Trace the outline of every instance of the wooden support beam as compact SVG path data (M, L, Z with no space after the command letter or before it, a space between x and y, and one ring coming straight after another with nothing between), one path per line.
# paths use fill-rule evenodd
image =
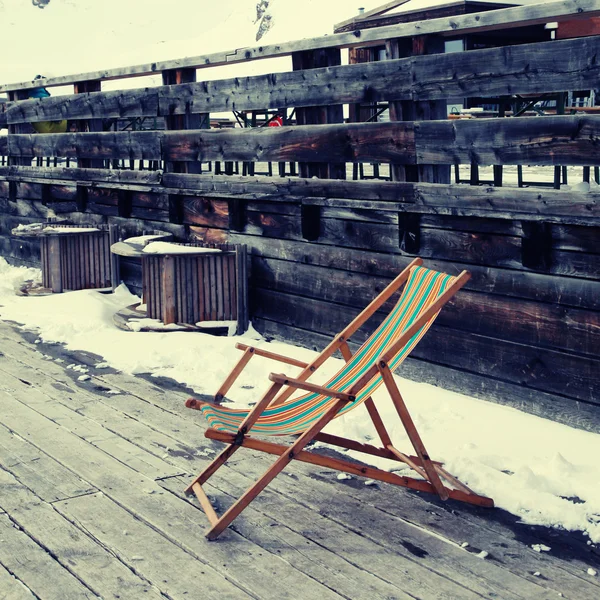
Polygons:
M341 51L335 48L321 50L305 51L292 54L292 62L294 71L301 71L341 65ZM343 108L341 104L334 104L324 107L312 107L296 108L297 125L315 125L320 124L343 123ZM345 163L341 162L325 164L319 161L312 161L307 163L301 162L299 166L300 176L308 178L315 177L329 179L346 179Z
M169 114L169 116L165 116L165 125L167 130L192 130L207 129L210 127L208 115L204 114L192 114L187 106L183 114ZM167 86L172 85L179 85L196 81L196 69L192 68L185 69L176 69L166 70L162 72L163 85ZM190 173L201 173L201 163L197 161L191 162L169 161L165 161L165 172Z
M103 119L95 118L90 119L78 119L75 123L78 132L103 132ZM74 88L75 95L82 94L88 94L101 91L101 80L89 80L75 83ZM92 159L82 158L78 160L78 167L85 168L104 168L104 161L100 159ZM61 118L64 119L63 115Z
M239 161L292 161L327 164L339 161L392 163L404 166L419 165L443 165L442 170L449 173L448 164L515 165L519 164L593 166L600 163L596 140L600 137L600 118L586 115L570 115L528 119L476 119L452 121L444 120L412 122L331 124L296 127L180 131L164 132L152 131L30 135L8 135L8 152L10 156L28 161L33 157L56 156L70 158L147 159L186 162L216 160ZM435 176L433 183L449 183Z
M385 212L403 212L419 214L487 217L591 226L600 223L600 194L593 192L560 191L551 189L511 188L495 188L491 186L476 186L376 181L309 180L257 177L169 174L129 171L32 167L0 167L0 182L7 182L8 192L16 200L18 182L55 185L80 189L79 195L96 186L108 189L127 189L137 192L236 199L300 205L307 200L307 204L331 208L366 209ZM79 209L85 212L85 204Z
M10 135L16 134L29 133L33 131L30 124L26 123L19 124L8 124L8 135L5 139L7 140ZM8 165L16 165L31 166L31 160L26 157L15 157L10 154L7 147L5 151L1 153L8 156ZM12 91L8 93L8 99L12 102L29 99L29 90L25 89L25 90ZM4 138L3 135L0 139Z
M415 100L390 102L390 120L395 121L414 121L443 120L447 119L447 105L445 97L443 100ZM436 62L444 51L444 40L438 36L415 36L417 37L389 40L386 44L386 49L389 60L404 57L418 57L426 55L435 55ZM393 181L423 181L435 183L450 183L450 165L438 166L423 164L417 167L406 163L391 165L391 173ZM418 94L416 97L421 98Z

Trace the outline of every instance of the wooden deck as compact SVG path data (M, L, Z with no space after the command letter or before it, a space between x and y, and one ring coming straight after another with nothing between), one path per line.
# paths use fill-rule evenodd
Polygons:
M197 473L219 448L204 437L200 416L182 407L187 391L171 382L94 369L98 359L84 353L68 353L59 345L34 344L35 335L19 333L7 323L0 322L0 599L66 600L87 598L152 599L366 599L511 599L566 598L590 600L600 597L600 580L585 573L590 566L598 569L599 554L579 536L517 524L516 518L497 509L490 511L449 503L389 486L367 486L355 479L338 481L334 473L296 463L274 482L216 543L204 540L205 518L195 501L181 495L191 475ZM244 450L206 486L223 508L249 484L252 477L266 469L269 459ZM79 373L65 367L73 363L90 366L90 381L78 382ZM543 543L552 551L537 554L530 545ZM481 550L490 554L485 559L478 556Z

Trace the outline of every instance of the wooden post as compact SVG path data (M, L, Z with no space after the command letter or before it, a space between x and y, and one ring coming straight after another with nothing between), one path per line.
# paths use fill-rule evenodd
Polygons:
M30 133L33 130L29 124L12 124L8 126L8 134ZM8 92L8 98L10 102L28 99L30 93L26 90L19 90L17 91ZM18 166L31 166L31 159L27 158L15 157L8 156L8 164Z
M433 101L400 101L390 102L390 121L409 121L442 120L447 118L447 100L435 100ZM388 41L386 45L388 59L393 59L411 56L440 53L444 53L444 39L434 36L418 36L411 38L404 38ZM443 183L450 183L451 173L451 165L390 165L390 172L392 181ZM407 213L399 216L399 246L403 252L410 254L417 254L420 250L420 216Z
M175 278L175 258L172 256L165 256L162 260L162 287L161 291L162 299L162 320L165 325L177 322L176 307Z
M293 70L311 69L332 66L337 66L341 64L341 51L337 48L294 52L292 56ZM343 105L332 105L331 106L296 108L297 125L343 123ZM314 177L330 179L346 179L346 168L345 163L336 163L332 164L322 163L299 163L300 177Z
M435 100L433 101L398 101L390 102L390 121L410 121L443 120L447 119L447 100ZM411 38L404 38L388 41L386 47L388 60L419 55L444 53L444 41L441 37L431 36L418 36ZM450 165L390 165L392 181L442 183L450 183Z
M351 48L349 51L349 64L359 64L372 62L375 60L373 48ZM364 122L372 115L370 114L366 118L363 114L363 106L359 103L351 103L349 106L349 122ZM358 179L357 175L354 179ZM371 113L373 111L367 111Z
M503 165L493 165L493 178L495 187L502 187L503 183ZM499 112L498 117L504 118L506 115L506 107L508 103L508 100L504 98L499 98Z
M296 52L292 54L292 62L294 70L312 69L330 66L336 66L341 64L341 52L337 47L327 49ZM296 119L298 125L339 123L343 123L343 105L332 105L332 106L296 108ZM328 179L346 179L346 163L299 163L299 176L309 178L314 177ZM303 211L302 230L314 233L320 231L320 212L312 211L309 216ZM318 237L318 232L316 236L311 235L308 239L314 242ZM311 225L308 221L312 218L319 220Z
M165 117L165 125L167 130L206 129L210 129L210 122L209 113L192 114L188 113L180 115L174 115ZM178 85L188 83L196 82L196 69L192 68L166 70L162 72L163 85ZM201 162L167 162L165 165L165 172L184 173L188 173L197 174L201 173Z
M559 93L556 98L556 115L565 115L565 93ZM562 172L562 168L558 165L554 167L554 189L560 189L561 183L561 174L566 175L566 168L563 174ZM566 176L562 183L566 184Z
M78 132L103 132L103 119L89 119L87 120L80 120L76 121L76 127ZM101 80L91 80L89 81L79 82L74 84L74 93L76 94L96 92L101 92ZM104 168L105 164L103 159L78 159L78 166L84 168Z
M583 167L583 171L582 175L583 179L583 182L590 183L590 168L589 166L587 167Z
M120 261L119 256L111 252L111 272L111 286L114 291L120 283ZM119 227L115 224L109 224L109 248L115 243L119 241Z

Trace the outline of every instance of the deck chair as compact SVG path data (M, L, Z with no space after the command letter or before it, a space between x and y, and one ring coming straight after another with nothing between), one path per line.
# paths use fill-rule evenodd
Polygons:
M252 409L236 410L191 398L185 403L188 408L200 410L210 425L205 437L227 443L226 447L217 457L186 489L186 494L195 494L211 525L205 536L210 540L217 538L258 494L293 460L297 460L421 491L436 493L443 501L449 498L481 506L493 507L493 501L474 492L444 469L441 463L431 459L407 409L392 374L427 331L443 306L469 280L469 273L464 271L456 277L422 267L422 259L415 259L310 364L246 345L237 344L244 354L215 396L217 402L223 398L253 355L258 355L302 368L301 374L294 378L281 374L270 373L271 386ZM219 518L201 486L242 446L278 456L273 465ZM364 403L382 444L376 447L321 431L332 420ZM414 470L420 478L413 478L304 450L313 440L402 463ZM371 396L381 385L385 387L410 439L416 455L405 454L395 447ZM381 324L352 356L348 339L403 286L403 290L397 303ZM311 384L306 380L338 350L347 363L324 385ZM253 436L298 436L290 445L273 443ZM299 391L305 392L299 397L291 397Z

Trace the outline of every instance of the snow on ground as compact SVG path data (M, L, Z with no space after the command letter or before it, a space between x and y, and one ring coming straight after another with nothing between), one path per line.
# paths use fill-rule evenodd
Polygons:
M451 392L429 385L399 379L400 388L431 456L445 462L449 470L477 491L493 498L497 505L520 517L524 523L544 525L585 532L595 544L600 542L600 435L578 430L506 407ZM243 337L225 338L195 333L127 333L116 328L111 320L114 312L139 300L122 285L112 294L82 291L44 297L17 297L14 292L24 280L39 278L39 271L10 266L0 257L0 318L21 323L27 329L38 331L42 342L63 342L68 349L92 352L104 357L99 369L108 365L128 373L149 373L172 378L193 388L197 393L214 394L241 354L234 346L236 342L253 344L306 361L315 356L313 351L275 342L267 344L253 330ZM297 369L255 356L230 394L239 407L256 401L269 384L265 376L273 371L294 375ZM376 441L376 433L370 424L363 406L332 422L326 431L365 441ZM384 391L374 397L396 443L401 450L411 451L408 441ZM341 361L333 360L314 382L322 382L341 366ZM385 468L397 468L399 464L372 457L373 462Z
M162 242L152 242L144 247L143 252L151 254L186 254L193 253L191 254L206 253L221 253L221 249L206 248L198 246L189 246L168 242Z

